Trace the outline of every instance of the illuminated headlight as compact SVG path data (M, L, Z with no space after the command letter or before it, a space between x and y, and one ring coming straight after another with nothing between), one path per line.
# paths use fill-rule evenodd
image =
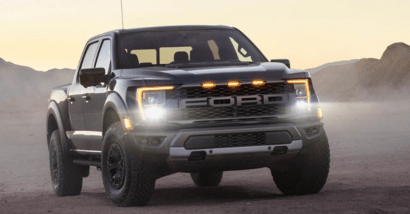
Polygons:
M302 100L298 100L296 103L296 108L299 110L304 110L308 109L308 105L306 101Z
M165 117L166 115L166 110L161 107L151 106L153 107L147 107L144 112L145 113L145 117L152 120L160 120L160 119Z
M296 79L294 80L288 80L287 83L290 84L294 85L294 89L297 101L296 104L296 109L299 111L311 111L311 98L309 85L309 81L306 79Z
M137 89L137 98L138 106L140 111L141 117L144 120L148 119L153 120L159 120L165 117L166 113L165 109L163 107L166 101L165 91L174 89L174 86L156 86L154 87L142 87Z
M165 103L165 91L148 91L143 93L142 101L144 106L157 106L164 105Z

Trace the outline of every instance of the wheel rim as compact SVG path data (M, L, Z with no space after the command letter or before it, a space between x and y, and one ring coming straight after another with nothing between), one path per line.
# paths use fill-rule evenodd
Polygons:
M125 178L125 171L124 156L121 149L117 144L112 144L114 145L111 145L108 151L107 162L108 175L109 181L112 186L117 189L119 189L123 186Z
M51 168L52 180L55 187L57 187L59 183L59 168L58 163L57 148L55 147L54 146L51 150Z

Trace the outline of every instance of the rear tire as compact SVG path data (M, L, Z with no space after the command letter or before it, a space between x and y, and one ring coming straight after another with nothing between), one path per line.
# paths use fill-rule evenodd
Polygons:
M50 165L51 179L54 191L57 196L73 196L81 194L83 179L83 170L82 166L77 165L73 164L73 159L63 152L59 131L55 130L52 134L50 139L49 148L49 157Z
M223 172L201 172L197 173L190 173L191 175L191 177L196 186L201 187L206 187L217 186L219 185L221 181L223 176Z
M300 154L285 164L287 169L283 170L275 170L271 169L271 173L278 189L285 195L299 195L314 194L319 192L325 184L328 176L330 164L330 151L327 136L323 130L321 135L315 142L311 142L309 146Z
M133 141L127 140L124 136L124 130L121 123L118 122L111 125L108 129L104 137L103 141L102 160L101 164L102 168L102 177L104 185L108 198L115 204L122 207L135 206L145 206L150 200L154 191L155 183L154 172L155 168L142 162L142 154L134 149L133 148Z

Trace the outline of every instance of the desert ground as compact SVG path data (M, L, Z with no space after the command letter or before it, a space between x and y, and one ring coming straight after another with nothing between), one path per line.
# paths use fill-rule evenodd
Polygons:
M376 213L410 213L410 99L386 102L338 103L323 103L325 128L328 135L331 152L331 167L327 183L320 194L288 197L282 195L275 185L268 169L225 172L222 182L218 187L206 188L197 188L188 174L179 173L157 180L155 193L150 203L144 207L119 208L110 202L105 195L100 172L93 168L89 177L85 179L82 194L74 197L57 197L53 194L50 178L45 128L45 120L46 106L37 107L28 105L23 108L9 105L0 107L0 213L177 213Z

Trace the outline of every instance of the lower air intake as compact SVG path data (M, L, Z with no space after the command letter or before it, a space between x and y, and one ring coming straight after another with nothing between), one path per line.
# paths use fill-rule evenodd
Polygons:
M250 146L265 145L266 143L266 138L265 133L244 133L242 134L233 134L219 135L215 135L215 148L236 147Z

